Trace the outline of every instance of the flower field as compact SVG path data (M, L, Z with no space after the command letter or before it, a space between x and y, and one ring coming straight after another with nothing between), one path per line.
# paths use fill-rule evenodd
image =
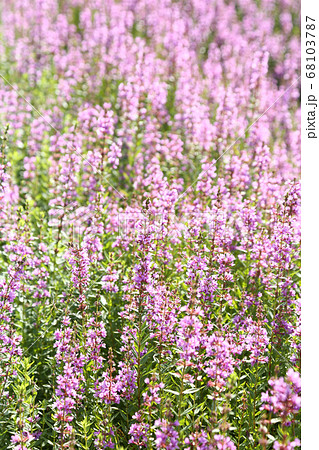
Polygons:
M285 450L300 449L300 1L296 0L5 0L0 5L0 449L116 449Z

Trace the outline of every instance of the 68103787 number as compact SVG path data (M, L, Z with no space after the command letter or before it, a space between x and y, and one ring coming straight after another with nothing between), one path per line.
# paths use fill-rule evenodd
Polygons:
M315 78L315 52L316 54L315 47L316 44L315 39L315 20L308 16L306 16L306 64L305 69L306 67L306 78Z

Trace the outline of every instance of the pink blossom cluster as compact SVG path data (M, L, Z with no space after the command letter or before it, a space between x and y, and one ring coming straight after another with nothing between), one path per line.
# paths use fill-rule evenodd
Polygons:
M0 448L152 448L212 450L254 448L282 450L300 447L300 98L300 0L6 0L0 7L0 124L0 296L0 411L5 431L0 437ZM39 411L38 434L23 413Z

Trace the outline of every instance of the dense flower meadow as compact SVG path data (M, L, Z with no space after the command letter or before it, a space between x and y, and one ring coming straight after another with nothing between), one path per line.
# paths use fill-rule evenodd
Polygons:
M300 37L298 0L7 0L0 3L0 270L0 449L113 449L290 450L300 447Z

